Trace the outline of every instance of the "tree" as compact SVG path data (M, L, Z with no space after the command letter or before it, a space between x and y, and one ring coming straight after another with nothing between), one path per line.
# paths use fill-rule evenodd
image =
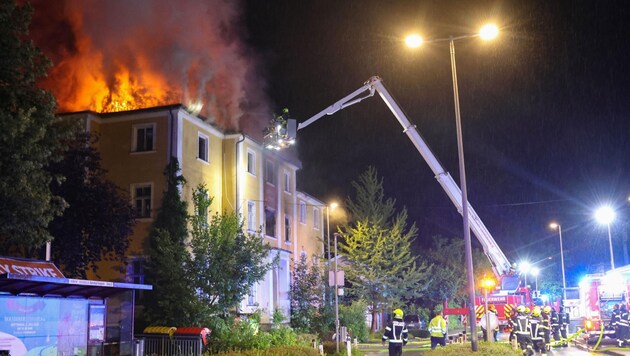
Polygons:
M61 214L65 206L63 199L51 193L50 186L53 176L44 168L52 161L59 159L63 151L60 138L67 133L57 123L61 120L53 115L56 103L52 95L36 86L37 80L44 77L51 62L26 37L33 9L28 5L18 6L11 0L1 0L0 5L0 182L0 246L6 254L11 246L18 253L26 254L30 250L36 249L53 238L47 230L48 225L53 218Z
M235 213L216 213L209 218L209 208L212 201L204 184L200 184L193 192L194 209L195 213L190 219L192 236L188 247L192 253L189 273L196 288L199 306L203 310L199 315L205 318L220 315L225 315L233 308L250 292L253 285L263 279L266 273L276 263L276 259L268 260L272 248L265 243L260 233L250 235L243 232L243 225L239 216Z
M420 295L428 282L428 267L422 262L419 266L411 252L411 244L417 233L415 224L408 228L406 208L396 213L394 199L385 199L382 181L378 178L376 168L370 167L352 184L356 191L356 200L346 199L352 223L344 227L342 234L341 250L348 262L345 268L347 278L351 285L348 289L349 296L368 301L368 310L373 316L372 331L376 331L376 316L378 312L395 304L399 305Z
M290 296L291 302L291 326L295 329L302 332L313 332L313 323L317 313L319 305L323 303L322 296L323 292L322 285L322 280L319 268L314 264L309 266L306 255L302 254L299 260L294 262L293 282L291 286Z
M106 171L101 167L99 154L91 143L91 136L87 133L79 133L65 144L68 148L62 160L51 164L48 169L53 176L64 176L63 180L51 183L51 192L63 198L68 205L62 216L55 217L49 227L50 233L55 238L52 251L54 258L68 277L86 278L88 268L97 273L97 263L102 260L124 261L129 242L129 237L133 230L135 214L126 194L105 177Z
M190 263L190 255L186 248L188 233L187 223L188 219L187 203L181 199L180 190L185 184L185 178L181 175L178 160L173 157L165 169L166 187L162 197L162 203L149 234L149 255L145 268L146 282L152 284L154 288L150 298L146 298L142 301L145 306L144 321L147 325L190 325L196 314L194 289L188 270Z

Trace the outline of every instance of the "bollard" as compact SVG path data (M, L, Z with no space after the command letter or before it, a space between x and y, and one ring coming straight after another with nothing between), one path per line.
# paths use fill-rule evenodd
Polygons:
M317 344L315 339L312 339L312 345L314 349L317 349Z
M319 344L319 354L323 356L324 354L323 344Z
M354 346L358 348L358 339L356 336L353 340Z

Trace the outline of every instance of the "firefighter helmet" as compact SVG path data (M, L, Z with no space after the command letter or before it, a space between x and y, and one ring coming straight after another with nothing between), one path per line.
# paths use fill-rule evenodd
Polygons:
M525 313L529 314L531 312L530 308L526 306L525 309Z
M517 308L517 312L520 313L524 313L525 311L525 307L523 305L519 305Z
M491 311L495 312L496 310L496 308L494 304L490 304L488 307L488 310Z
M543 308L543 312L547 314L551 313L552 309L552 307L548 305Z
M532 312L532 316L537 317L541 315L541 308L538 306L537 306L533 308Z
M403 311L400 309L395 309L393 312L395 320L396 319L403 319L403 315L404 315Z

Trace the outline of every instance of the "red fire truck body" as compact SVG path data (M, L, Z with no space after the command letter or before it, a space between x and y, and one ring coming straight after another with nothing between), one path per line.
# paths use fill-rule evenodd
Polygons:
M505 291L500 291L496 293L488 294L487 305L495 305L497 312L501 330L507 328L508 320L513 311L520 305L532 307L533 303L530 294L529 288L520 287L515 292L509 293ZM475 299L475 314L478 321L482 318L485 312L485 306L486 302L484 296L477 296Z
M582 280L579 287L580 293L580 312L581 324L586 330L585 334L591 341L601 336L602 323L604 326L603 336L614 337L614 329L610 327L610 322L613 308L615 304L621 305L628 303L628 298L630 294L630 264L604 273L599 273L586 275Z

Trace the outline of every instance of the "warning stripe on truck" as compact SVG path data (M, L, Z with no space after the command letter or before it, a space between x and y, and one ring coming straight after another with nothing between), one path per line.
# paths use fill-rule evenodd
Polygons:
M476 306L475 311L476 318L479 319L483 316L484 312L484 306L482 305L478 305L480 306Z

